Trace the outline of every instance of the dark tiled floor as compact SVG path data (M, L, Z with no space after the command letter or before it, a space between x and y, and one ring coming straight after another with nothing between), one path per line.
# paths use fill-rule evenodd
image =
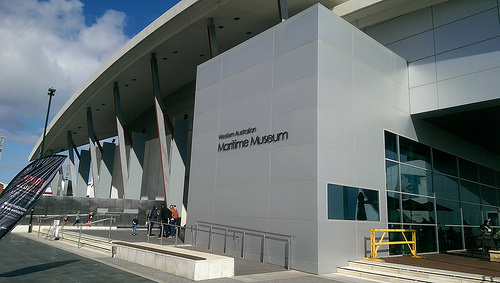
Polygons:
M107 265L101 264L93 260L59 249L53 248L42 243L25 238L14 234L10 234L0 242L1 255L0 260L0 282L155 282L153 281Z
M408 265L429 268L445 270L466 273L470 273L479 275L500 277L500 262L490 262L488 258L481 258L468 256L465 254L427 254L422 258L415 258L408 256L388 257L382 259L386 262L391 263Z

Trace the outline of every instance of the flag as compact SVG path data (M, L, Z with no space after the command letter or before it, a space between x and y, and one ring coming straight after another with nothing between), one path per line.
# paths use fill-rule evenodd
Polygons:
M25 214L31 210L35 204L43 194L67 156L55 155L51 155L32 162L16 175L12 181L8 185L0 196L0 241L21 221Z

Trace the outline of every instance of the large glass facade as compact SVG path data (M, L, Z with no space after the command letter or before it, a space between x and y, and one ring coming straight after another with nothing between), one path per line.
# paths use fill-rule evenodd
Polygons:
M475 237L479 234L479 227L485 219L492 219L494 233L499 230L500 192L500 173L492 169L387 131L384 135L385 139L385 151L388 228L406 228L417 229L417 252L428 252L465 249L472 245ZM390 254L399 254L403 252L403 248L390 248Z

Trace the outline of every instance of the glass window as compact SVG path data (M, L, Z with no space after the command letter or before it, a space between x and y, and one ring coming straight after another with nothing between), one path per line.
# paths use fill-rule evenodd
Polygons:
M388 222L396 223L400 223L401 221L401 209L400 194L398 193L388 192L387 195L387 200L388 218Z
M482 218L480 205L464 203L461 203L462 208L463 220L463 225L468 225L477 226L478 228L479 231L479 227L482 223Z
M485 186L481 186L481 203L487 205L491 205L495 206L498 205L497 193L497 189L492 187Z
M390 255L401 255L404 251L406 255L407 254L409 253L407 245L401 245L397 244L399 245L388 245ZM402 235L401 233L388 233L389 241L393 242L396 241L403 241L405 240ZM403 227L399 224L389 224L387 229L402 229Z
M437 247L435 239L436 239L436 226L413 225L409 226L403 226L404 229L416 229L416 235L417 253L432 252L437 251ZM405 255L409 253L409 251L405 251Z
M497 183L496 187L499 188L500 188L500 172L496 171L495 170L496 180L496 185Z
M433 194L432 179L431 172L429 171L401 164L401 191L410 193L414 194L427 195L432 196Z
M482 220L484 223L484 220L490 219L490 226L497 226L499 225L498 218L498 210L496 207L490 206L482 205L482 210L483 220ZM495 232L495 233L499 230L494 227L493 232Z
M478 180L479 182L477 165L475 163L459 158L459 176L460 178L478 182Z
M479 184L474 183L462 180L460 180L460 200L463 201L470 202L478 204L480 203L480 188Z
M425 197L409 195L402 195L403 221L405 223L417 223L428 224L435 223L434 199Z
M462 231L461 227L453 226L439 226L438 228L439 242L439 250L441 251L454 250L463 249L462 246Z
M453 200L459 200L459 187L458 178L456 178L436 173L433 173L433 186L436 198L441 198Z
M356 188L352 187L329 184L327 185L328 205L328 219L352 220L365 221L365 220L372 221L379 221L379 200L378 191L374 190Z
M440 225L462 225L461 212L459 202L455 201L436 199L437 221Z
M432 149L433 155L433 161L434 171L437 172L450 175L457 176L458 176L458 174L457 157L448 153L436 149Z
M395 160L397 161L398 160L397 149L397 136L396 134L386 131L384 132L385 138L385 157L389 159Z
M479 171L480 183L492 186L494 186L496 185L495 178L495 171L492 169L479 165Z
M387 190L396 191L400 191L399 184L399 168L398 163L386 160L386 188Z
M431 169L431 152L430 147L427 146L400 136L399 138L400 150L400 162L406 163L423 168Z

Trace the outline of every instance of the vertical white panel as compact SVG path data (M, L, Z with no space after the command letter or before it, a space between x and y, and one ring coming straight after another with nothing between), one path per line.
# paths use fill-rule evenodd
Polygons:
M95 187L95 196L98 198L110 198L110 192L111 188L113 167L114 163L115 145L114 143L104 142L103 145L103 153L99 170L99 183Z
M72 186L73 192L73 196L80 197L87 197L87 188L89 179L90 167L91 158L90 157L90 152L87 150L81 150L80 155L80 159L78 167L78 172L77 183L73 182Z
M133 145L130 152L129 163L129 177L127 181L127 186L125 190L125 199L133 199L137 200L140 199L143 170L145 143L146 138L145 134L134 132L132 134Z

